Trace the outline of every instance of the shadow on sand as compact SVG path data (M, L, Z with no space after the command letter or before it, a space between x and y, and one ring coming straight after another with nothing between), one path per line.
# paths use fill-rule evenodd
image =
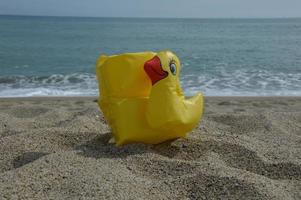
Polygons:
M78 154L86 157L103 158L124 158L130 155L137 155L147 153L156 153L159 149L163 151L164 152L169 152L173 154L178 154L176 153L180 151L180 149L173 146L172 145L173 140L165 142L160 144L154 145L150 145L138 143L134 144L125 145L118 147L113 144L110 144L109 141L111 137L111 133L105 133L107 134L100 135L87 142L84 144L75 147L76 150L79 150Z

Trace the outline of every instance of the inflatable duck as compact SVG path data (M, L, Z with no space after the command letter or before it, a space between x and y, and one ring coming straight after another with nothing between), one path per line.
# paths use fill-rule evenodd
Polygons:
M169 51L163 51L158 53L152 52L131 53L109 56L100 56L97 62L96 69L97 78L99 83L99 89L100 95L98 103L103 112L106 119L111 127L114 139L117 145L138 142L153 144L161 143L167 140L183 137L192 130L202 117L204 101L201 93L198 94L186 100L180 85L179 77L181 68L179 59L176 55Z

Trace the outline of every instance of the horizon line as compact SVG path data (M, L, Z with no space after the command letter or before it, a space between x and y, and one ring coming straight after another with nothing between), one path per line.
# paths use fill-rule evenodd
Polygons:
M114 16L82 16L62 15L36 15L16 14L0 14L0 16L4 16L27 17L49 17L76 18L107 18L126 19L300 19L301 17L301 16L297 17L253 17L153 17L149 16L143 17L138 17Z

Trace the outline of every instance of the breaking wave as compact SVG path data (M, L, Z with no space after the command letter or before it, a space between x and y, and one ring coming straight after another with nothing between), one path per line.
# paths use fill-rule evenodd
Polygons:
M262 70L236 70L232 71L223 69L213 71L191 74L183 74L181 79L182 85L186 95L192 95L201 90L205 95L214 96L272 96L276 95L287 96L301 96L301 72L290 73L278 72L273 72ZM41 96L94 96L98 95L98 88L95 74L87 73L74 73L69 75L56 74L48 76L12 76L0 77L0 97L18 97Z
M75 73L67 75L57 74L49 76L18 76L0 77L0 97L17 97L40 96L94 96L98 94L97 88L96 79L95 75L87 73L82 74L80 73Z

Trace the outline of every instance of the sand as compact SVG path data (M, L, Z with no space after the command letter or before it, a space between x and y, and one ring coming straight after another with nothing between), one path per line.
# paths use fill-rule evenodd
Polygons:
M94 98L38 98L0 99L0 199L301 199L301 97L214 97L206 98L206 105L204 119L186 139L180 139L157 145L132 144L119 148L107 143L110 138L110 130L97 106Z

